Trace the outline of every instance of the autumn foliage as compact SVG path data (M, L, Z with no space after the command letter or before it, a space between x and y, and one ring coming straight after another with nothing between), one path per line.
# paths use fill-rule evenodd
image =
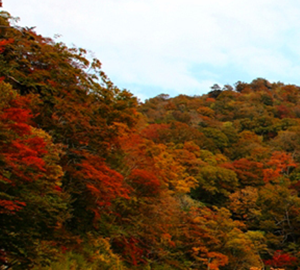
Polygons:
M266 260L264 264L276 267L281 267L296 266L297 264L297 258L290 255L291 254L285 253L281 250L276 250L272 258L273 259Z
M271 268L297 269L299 262L300 235L299 231L300 201L300 139L300 88L294 85L272 84L260 77L249 83L238 82L234 87L214 85L208 94L192 97L181 95L172 98L164 94L149 99L142 103L128 91L117 88L102 70L100 61L90 57L84 48L71 48L42 36L29 29L10 25L11 16L4 11L0 15L1 26L0 37L0 216L1 223L0 244L0 269L161 269L238 270Z

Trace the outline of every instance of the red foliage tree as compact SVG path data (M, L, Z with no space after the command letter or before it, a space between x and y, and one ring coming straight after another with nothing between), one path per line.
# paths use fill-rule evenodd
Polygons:
M128 178L135 190L137 192L141 195L145 196L149 196L154 195L158 193L160 189L160 182L158 178L154 175L154 173L139 169L134 169L131 173Z
M222 164L222 167L233 170L237 175L238 178L243 185L249 185L251 186L260 185L264 182L262 180L263 178L263 164L259 162L249 160L245 158L241 158L243 159L236 160L231 163L226 163Z
M63 222L67 215L65 206L67 201L67 196L60 190L62 171L58 165L60 148L52 143L51 137L45 132L32 126L31 119L33 115L30 107L33 106L34 100L32 96L26 96L22 97L12 90L10 85L1 81L0 86L0 134L0 217L1 223L0 248L3 254L5 268L13 267L15 262L23 264L22 266L28 269L34 262L38 253L40 253L36 240L47 242L54 234L59 235L55 228L57 223ZM49 254L46 252L42 255L46 258Z
M280 267L295 266L297 265L297 258L290 255L291 254L285 253L281 250L277 250L274 254L272 258L273 259L266 260L264 261L265 265L276 267Z

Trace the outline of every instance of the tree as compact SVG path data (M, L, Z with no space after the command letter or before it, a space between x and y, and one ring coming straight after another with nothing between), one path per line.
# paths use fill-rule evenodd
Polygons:
M39 262L44 263L51 258L55 258L59 251L59 244L64 238L60 226L69 216L67 209L68 197L61 188L62 169L59 164L61 149L58 145L53 144L52 139L49 134L40 129L34 128L31 124L32 112L30 108L35 100L30 96L21 97L8 84L1 82L0 87L1 100L0 105L0 125L1 129L0 140L0 183L1 187L0 200L1 233L0 237L1 247L1 263L5 268L16 267L20 269L26 269ZM51 249L46 247L53 246Z
M221 205L227 200L230 193L235 191L238 185L238 180L235 173L232 171L221 167L215 166L208 166L201 168L199 175L195 177L198 181L198 185L193 189L191 193L192 197L206 203L212 203Z
M291 254L285 253L281 250L278 250L274 252L272 259L266 260L265 259L265 264L270 266L279 267L296 266L297 264L297 258L290 255Z
M245 158L235 160L231 163L225 163L221 165L223 167L232 170L236 173L239 180L239 183L244 186L257 186L262 185L264 184L263 179L263 172L264 164L260 162L252 161Z
M229 141L227 137L221 130L214 128L205 128L201 130L204 134L210 141L211 139L213 143L211 146L209 150L214 151L212 152L220 151L222 152L228 145Z
M257 188L251 187L249 186L244 189L238 190L230 195L230 200L229 209L232 211L233 215L236 219L248 221L245 223L251 226L252 222L258 221L257 220L261 215L261 211L257 204L257 201L259 197L259 194Z
M266 182L275 181L280 179L277 178L283 178L288 175L291 167L295 167L296 165L291 155L283 152L275 151L272 155L270 159L267 163L268 168L264 169L263 172L264 176L263 180Z

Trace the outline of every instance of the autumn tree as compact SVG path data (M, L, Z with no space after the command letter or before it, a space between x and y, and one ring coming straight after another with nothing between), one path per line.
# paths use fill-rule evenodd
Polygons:
M8 84L0 82L0 94L2 98L0 104L0 117L1 135L0 147L1 151L0 178L1 190L0 197L1 235L1 263L5 268L20 267L17 269L27 269L38 262L45 263L59 253L60 243L65 240L59 227L69 216L67 209L68 201L68 195L63 192L61 187L63 171L59 163L62 150L60 146L53 143L51 136L44 131L32 126L31 120L33 116L30 108L36 100L31 96L21 96Z

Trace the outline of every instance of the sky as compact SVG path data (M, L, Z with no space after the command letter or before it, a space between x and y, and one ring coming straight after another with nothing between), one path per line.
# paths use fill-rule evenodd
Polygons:
M119 89L127 89L142 101L163 93L172 96L183 94L193 96L209 93L213 84L226 85L234 85L237 81L250 82L259 77L275 82L300 85L300 1L296 0L155 0L25 0L3 0L3 9L15 17L20 17L19 26L35 27L36 32L46 37L56 38L57 42L63 42L69 46L75 45L87 49L101 61L103 70Z

